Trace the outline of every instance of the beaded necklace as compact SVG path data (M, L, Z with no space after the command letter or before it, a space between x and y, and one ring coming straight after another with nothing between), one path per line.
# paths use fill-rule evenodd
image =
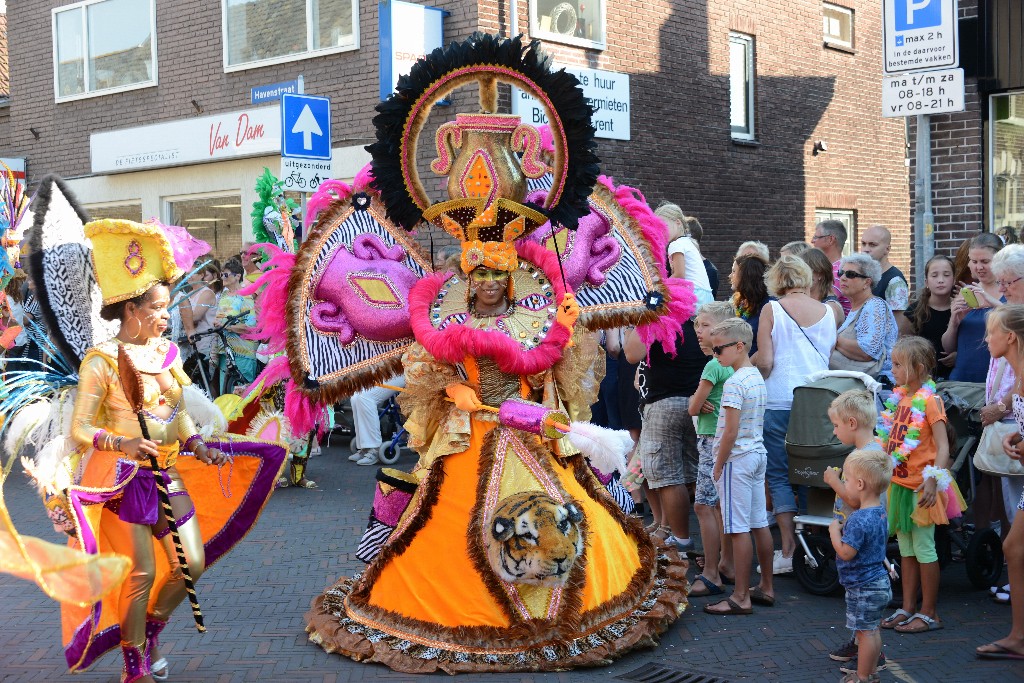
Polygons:
M753 306L742 297L738 291L732 295L732 303L737 316L746 321L750 320L754 313Z
M911 400L911 419L910 426L901 445L891 453L892 463L894 468L903 463L907 462L910 453L919 446L921 429L925 426L925 415L927 400L934 395L936 388L935 382L930 378L915 392ZM907 395L907 386L899 386L894 389L893 393L885 403L885 408L882 412L875 432L884 449L887 445L894 425L896 411L899 404Z

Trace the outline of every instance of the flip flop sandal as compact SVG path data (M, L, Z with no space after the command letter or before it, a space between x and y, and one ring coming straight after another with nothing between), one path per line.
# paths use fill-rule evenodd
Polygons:
M984 651L976 648L976 654L979 658L997 660L1017 660L1024 661L1024 654L1013 651L996 643L991 643L983 647L988 647L997 648L993 651Z
M688 550L685 554L689 560L691 560L702 572L705 568L705 556L703 552L699 552L695 550Z
M921 613L916 613L907 620L901 624L895 627L895 631L901 633L921 633L941 629L945 626L939 621ZM915 621L920 621L924 626L923 628L919 627L911 627Z
M989 590L990 594L994 597L997 593L1010 593L1010 586L1011 585L1007 584L1002 586L991 586Z
M884 629L894 629L896 626L901 625L910 619L913 615L905 610L900 608L887 618L882 620L879 626Z
M753 614L752 608L743 608L730 598L713 604L708 604L704 606L703 611L712 615L748 615ZM723 611L711 609L712 608L725 602L730 609Z
M776 601L775 597L765 594L760 588L755 586L750 589L749 593L752 604L755 604L768 607L772 607L775 605Z
M696 576L694 580L688 596L693 598L715 596L725 594L725 589L721 586L717 585L701 574ZM706 588L701 592L694 592L692 587L696 587L698 581Z
M1011 604L1011 594L1007 591L1001 591L994 594L993 601L998 604L1003 604L1007 605Z

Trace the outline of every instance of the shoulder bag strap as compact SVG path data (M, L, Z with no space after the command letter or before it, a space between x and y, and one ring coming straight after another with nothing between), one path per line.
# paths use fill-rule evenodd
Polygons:
M779 306L794 323L800 331L809 344L822 359L827 367L829 364L829 359L821 354L820 350L818 349L810 339L805 330L785 308L781 301L777 301Z

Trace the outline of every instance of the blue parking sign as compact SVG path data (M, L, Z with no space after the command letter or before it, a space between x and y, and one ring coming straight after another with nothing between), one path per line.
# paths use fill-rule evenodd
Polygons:
M895 28L901 31L922 29L940 26L942 22L942 0L896 0L895 5Z
M281 153L283 157L331 160L331 129L330 98L298 94L284 93L281 97L282 128L281 133Z

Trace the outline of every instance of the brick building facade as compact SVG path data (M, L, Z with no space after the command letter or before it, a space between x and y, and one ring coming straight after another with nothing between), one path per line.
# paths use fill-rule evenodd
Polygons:
M1016 0L959 0L960 65L965 69L966 88L965 111L931 116L932 187L936 252L954 253L963 240L982 231L997 231L1007 225L1019 234L1024 225L1024 46L1024 7ZM911 149L911 174L916 170L916 160ZM915 121L910 127L910 136L916 135ZM912 202L915 189L911 186Z
M642 190L652 204L669 199L700 219L705 229L704 252L726 271L737 244L758 238L773 247L811 235L818 211L845 213L860 228L880 222L894 231L893 261L908 266L910 213L904 121L881 118L881 16L877 0L822 0L689 2L593 0L551 10L549 0L444 0L434 3L451 14L444 21L445 41L462 39L476 29L499 34L540 32L557 65L574 65L630 75L630 141L598 139L603 172ZM214 196L236 237L221 245L226 249L243 239L254 180L265 164L277 173L278 159L265 151L261 156L124 173L95 173L91 162L90 135L247 109L251 87L303 77L307 93L331 96L335 175L350 177L367 158L359 149L373 139L372 110L378 99L378 4L358 2L357 48L249 68L231 68L225 49L224 3L213 0L183 0L155 3L156 84L149 87L56 101L53 9L81 5L60 0L12 4L9 8L11 76L10 133L0 141L0 155L27 157L30 182L51 171L70 178L83 203L98 216L125 210L170 221L188 216L187 205ZM746 41L752 53L753 135L736 137L729 124L737 95L731 36ZM825 9L850 18L852 34L843 46L823 39ZM475 95L457 96L454 107L435 115L437 121L473 107ZM320 8L321 26L337 0L308 0ZM567 38L556 35L570 14L578 17ZM426 160L433 150L421 143L421 159ZM284 0L280 4L303 6L303 0ZM270 0L252 0L252 10Z

